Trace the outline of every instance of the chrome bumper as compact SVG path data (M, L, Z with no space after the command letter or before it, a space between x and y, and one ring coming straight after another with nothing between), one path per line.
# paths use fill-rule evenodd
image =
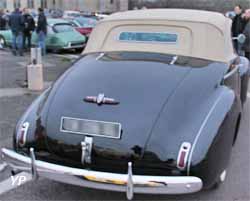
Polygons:
M92 171L84 169L73 168L54 164L38 160L36 160L33 151L31 147L31 157L24 156L15 152L15 151L4 148L2 150L2 160L9 166L15 170L17 170L31 173L34 178L40 177L44 177L53 180L69 184L91 188L98 189L106 190L123 192L127 192L128 199L132 199L133 193L154 194L184 194L196 192L202 189L202 181L200 178L189 176L154 176L132 175L132 165L133 164L129 163L128 170L128 174L117 174L105 172Z
M81 48L83 48L87 45L86 44L78 45L71 45L71 44L62 48L65 50L74 49Z

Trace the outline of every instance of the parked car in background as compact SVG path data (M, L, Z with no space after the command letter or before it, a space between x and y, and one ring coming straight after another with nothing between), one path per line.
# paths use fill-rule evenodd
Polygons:
M55 52L62 50L70 50L74 49L76 50L83 49L85 45L86 41L86 37L82 35L78 32L75 29L70 23L64 20L60 19L48 19L47 22L48 24L47 29L46 46L48 50L51 50ZM0 31L0 43L2 43L2 46L11 46L12 40L11 41L12 35L10 30L5 30L7 31ZM34 32L32 36L32 45L35 46L37 45L37 34Z
M15 128L13 140L14 149L2 148L2 160L16 171L24 171L32 178L43 177L57 181L89 188L126 192L128 199L132 199L134 193L157 194L187 194L214 187L225 181L233 145L236 141L247 91L240 86L248 87L249 62L245 57L240 57L234 52L231 35L231 20L219 13L205 11L178 9L150 9L146 10L128 11L114 14L98 23L91 35L82 56L53 85L38 97L20 119Z
M97 20L101 20L109 16L108 14L96 13L95 16L99 19Z
M225 16L231 19L233 19L236 15L237 14L233 11L230 11L226 12Z
M80 17L81 15L82 14L78 11L76 11L66 10L65 12L64 10L63 17L64 18L68 18L72 19L73 18Z
M50 9L50 14L52 18L62 18L63 17L63 13L64 13L62 10L58 9Z
M93 19L94 18L84 17L76 17L78 18L69 19L68 21L74 26L77 31L88 38L93 29L96 25L97 24L97 20Z

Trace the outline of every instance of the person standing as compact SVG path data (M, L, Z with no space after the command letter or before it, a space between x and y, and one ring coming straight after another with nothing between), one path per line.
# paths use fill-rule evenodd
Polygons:
M2 9L0 9L0 30L5 30L6 28L6 21L4 17L4 13Z
M22 56L23 56L23 29L24 23L22 14L19 9L20 8L16 8L10 16L9 23L10 28L12 33L12 51L15 56L17 53L16 51L18 50L19 55Z
M23 48L26 49L26 40L28 41L28 45L27 48L29 49L31 48L31 44L32 34L35 28L35 22L33 18L30 14L28 10L25 7L23 10L24 25L23 36Z
M240 5L236 5L238 6L235 6L234 11L236 15L233 19L232 26L232 37L238 37L238 35L243 33L244 28L245 24L245 21L242 15L243 13L242 7ZM241 50L241 45L238 43L239 42L235 40L234 43L234 47L238 54L240 54Z
M250 61L250 9L249 9L245 11L244 16L244 17L246 21L247 22L244 30L243 33L246 37L246 40L244 44L243 45L243 49L245 52L245 57L247 57Z
M3 17L6 21L6 28L8 31L9 27L9 23L10 15L9 10L6 10L3 16Z
M36 32L38 36L38 47L40 47L42 51L42 55L45 55L46 53L46 42L47 26L47 21L46 17L42 8L39 8L38 11L39 12L37 25Z

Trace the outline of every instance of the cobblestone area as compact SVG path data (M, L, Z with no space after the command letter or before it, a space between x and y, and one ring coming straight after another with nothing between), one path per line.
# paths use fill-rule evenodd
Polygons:
M26 75L26 67L30 60L29 56L30 55L26 53L24 57L12 56L12 54L8 51L0 51L0 88L14 88L18 87L22 84L25 79ZM69 61L71 60L64 58L56 57L52 54L48 54L43 60L44 64L44 80L48 82L49 81L53 81L63 73L69 66L70 62Z

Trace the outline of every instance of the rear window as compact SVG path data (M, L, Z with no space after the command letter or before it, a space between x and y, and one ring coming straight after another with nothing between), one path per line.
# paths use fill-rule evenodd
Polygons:
M174 33L163 33L145 32L121 32L119 36L119 41L129 41L134 42L157 43L173 43L173 44L177 43L178 39L178 35Z
M69 24L55 24L53 27L54 31L57 33L70 32L74 31L74 28Z

